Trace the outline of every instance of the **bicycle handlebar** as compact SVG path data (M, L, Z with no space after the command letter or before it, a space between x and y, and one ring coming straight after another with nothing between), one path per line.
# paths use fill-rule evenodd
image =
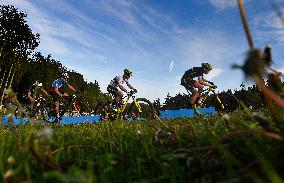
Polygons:
M137 90L135 89L130 90L127 94L127 95L131 96L135 94L136 92L137 94Z
M215 92L213 91L218 87L215 85L211 86L207 86L209 87L205 89L202 91L202 93L206 91L210 92L211 91Z
M215 85L212 86L210 86L210 88L215 89L218 87Z
M211 81L208 81L209 84L213 85L215 84Z
M75 94L67 96L65 96L62 97L62 99L68 101L73 101L76 97L77 99L77 95Z

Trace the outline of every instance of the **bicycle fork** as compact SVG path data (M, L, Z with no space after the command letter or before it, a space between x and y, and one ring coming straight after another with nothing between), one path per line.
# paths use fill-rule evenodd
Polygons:
M216 98L219 103L221 106L222 110L225 108L218 95L216 95Z
M140 114L141 112L142 114L142 109L140 105L137 101L138 100L134 100L135 105L137 108Z
M118 114L124 111L125 111L127 104L127 103L129 99L129 97L124 103L122 108L118 107L117 110Z

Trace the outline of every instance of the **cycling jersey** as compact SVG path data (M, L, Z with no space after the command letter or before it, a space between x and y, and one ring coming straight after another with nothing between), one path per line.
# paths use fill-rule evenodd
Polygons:
M128 84L128 80L123 78L122 76L117 76L113 79L112 79L107 88L107 91L114 96L116 96L118 91L121 91L121 88L120 90L119 85L123 85L124 83Z
M119 85L123 85L124 83L128 84L128 80L123 78L122 76L117 76L112 80L111 81L109 85L110 85L110 86L118 89Z
M52 83L52 85L50 89L51 92L54 92L56 88L58 89L62 87L63 86L69 86L69 84L68 83L64 81L65 80L61 78L56 80Z
M35 91L36 87L34 85L30 85L28 89L23 93L22 98L24 103L29 103L28 93L29 93L30 91L32 96Z
M189 80L187 79L192 79L192 80L197 77L202 76L203 76L204 72L204 69L201 67L194 67L190 69L185 72L182 78L186 79Z
M196 78L201 76L202 78L204 73L205 73L203 68L201 67L194 67L190 69L185 72L181 79L181 85L185 87L186 89L190 91L194 89L192 88L197 88L197 86L198 82Z

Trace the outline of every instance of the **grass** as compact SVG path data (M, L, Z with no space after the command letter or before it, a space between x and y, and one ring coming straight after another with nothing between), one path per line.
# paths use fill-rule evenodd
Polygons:
M146 122L108 122L93 124L70 125L34 126L0 127L0 161L0 174L3 182L128 182L262 182L283 182L284 162L282 157L284 152L283 139L283 133L276 127L271 124L273 130L267 131L260 124L249 112L239 112L226 116L217 115L212 117L168 120L164 122L170 127L160 126L159 130L153 128ZM159 126L158 121L153 122Z

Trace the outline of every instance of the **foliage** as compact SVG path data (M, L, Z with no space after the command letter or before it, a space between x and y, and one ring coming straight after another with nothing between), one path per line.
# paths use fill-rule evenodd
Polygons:
M263 94L260 91L254 84L253 86L246 88L248 89L242 88L240 89L242 90L235 90L234 95L247 106L252 108L254 109L258 109L266 107Z
M191 108L191 106L189 102L189 96L185 94L180 94L180 93L178 94L174 97L172 97L168 95L163 106L162 107L163 110L174 110L187 108Z
M27 15L23 12L19 12L14 6L10 6L0 5L0 43L1 47L0 48L1 68L4 68L9 65L13 62L13 58L17 57L18 58L22 57L26 58L39 44L39 34L34 35L29 27L26 22L25 18Z

